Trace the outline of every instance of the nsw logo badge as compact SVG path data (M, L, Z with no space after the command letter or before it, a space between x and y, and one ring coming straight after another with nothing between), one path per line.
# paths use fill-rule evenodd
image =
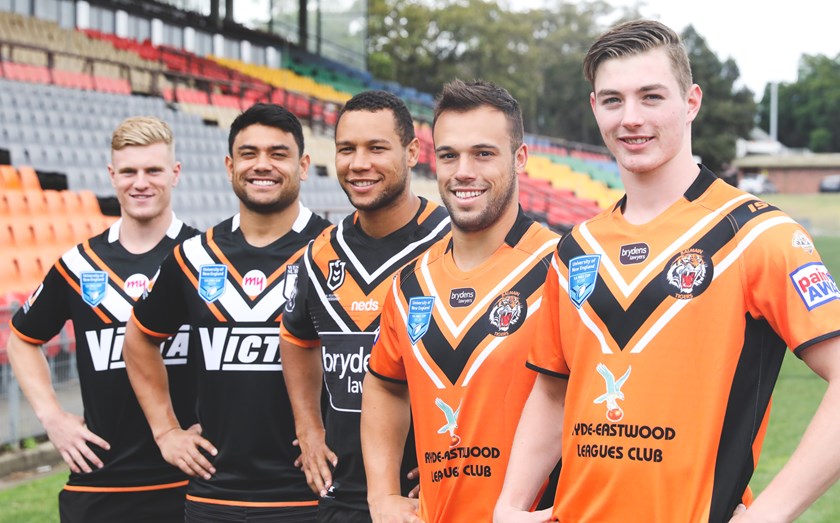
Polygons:
M585 255L572 258L569 263L569 296L575 307L579 309L583 304L592 294L596 285L598 272L600 261L600 255Z
M419 340L428 330L431 319L435 297L423 296L410 298L407 322L408 335L413 345L416 344Z
M214 264L212 265L204 265L200 267L198 285L198 292L201 298L207 302L210 303L216 300L226 291L227 266L220 264Z
M98 306L103 300L107 292L108 278L108 274L103 271L90 271L81 273L80 278L81 296L84 302L93 307Z

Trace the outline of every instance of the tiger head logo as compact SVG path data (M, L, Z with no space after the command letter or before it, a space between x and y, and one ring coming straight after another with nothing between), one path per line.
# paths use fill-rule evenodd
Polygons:
M489 316L490 323L499 330L496 335L505 335L518 323L521 316L523 307L522 303L517 294L511 293L506 293L499 298L491 309Z
M706 279L707 268L705 260L699 253L691 252L687 252L678 256L672 263L667 274L667 279L668 283L677 288L684 294L692 294L695 288L702 285Z

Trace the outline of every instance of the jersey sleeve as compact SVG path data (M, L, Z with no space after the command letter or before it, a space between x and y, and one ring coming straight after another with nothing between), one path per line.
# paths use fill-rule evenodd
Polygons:
M296 274L295 281L291 282L294 290L287 298L281 321L280 334L283 340L296 345L307 347L318 347L319 334L314 324L310 307L311 300L317 300L314 289L310 282L310 274L305 263L304 258L311 260L309 256L309 249L297 263L288 267L286 273L289 279L290 272Z
M406 327L399 310L397 294L399 289L399 278L396 277L385 299L380 319L380 329L379 334L374 342L369 363L369 372L381 379L403 383L407 382L403 358L403 350L411 346L407 336Z
M132 319L142 331L151 336L162 338L176 334L182 324L189 323L187 303L183 291L185 287L183 283L185 276L177 260L177 253L180 247L176 247L175 252L163 261L158 275L150 292L133 306Z
M806 348L826 338L840 335L840 294L836 282L826 268L810 237L803 228L791 220L761 232L746 250L743 258L742 273L746 280L747 300L750 313L753 317L766 319L778 335L786 342L788 347L798 354Z
M43 281L15 314L11 321L12 328L23 340L38 345L43 344L59 333L67 320L71 318L69 301L70 293L74 292L69 281L69 276L65 277L59 269L60 259L50 270Z
M543 290L542 302L536 318L537 323L527 361L526 366L538 372L557 377L567 378L570 372L564 357L560 337L560 300L568 300L567 294L561 289L560 282L561 274L558 253L554 252L550 266L547 272L546 280Z

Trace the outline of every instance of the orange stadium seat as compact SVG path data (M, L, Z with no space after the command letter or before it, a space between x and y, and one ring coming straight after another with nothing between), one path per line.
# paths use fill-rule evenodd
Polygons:
M17 169L9 165L0 165L0 187L1 187L7 190L17 190L21 189L21 181Z
M11 256L0 256L0 295L4 295L18 290L19 274L14 258Z
M45 190L43 193L44 199L46 206L46 213L52 215L60 215L65 214L65 204L60 193L63 191L51 190Z
M30 215L46 215L49 211L44 196L44 192L39 189L37 191L27 190L22 192L25 201Z
M17 219L9 223L9 225L16 250L23 248L28 248L35 245L35 240L32 226L29 220Z
M21 182L21 188L24 190L42 190L42 188L36 172L34 168L30 166L22 165L24 166L19 166L17 170L19 174Z
M6 191L3 195L6 202L6 206L8 210L8 216L15 217L28 215L29 211L28 205L22 191L17 191L13 190L11 191Z
M59 192L61 202L61 212L73 216L79 215L85 213L79 193L75 191L67 190Z
M102 213L98 200L93 192L88 190L78 191L77 196L81 206L80 212L90 215L101 215ZM68 212L72 212L69 201L72 197L68 194L65 201L67 204Z

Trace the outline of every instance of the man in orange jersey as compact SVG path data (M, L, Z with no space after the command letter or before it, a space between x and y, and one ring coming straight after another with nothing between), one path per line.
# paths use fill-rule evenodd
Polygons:
M379 323L380 309L395 272L449 232L449 219L443 207L413 194L410 188L411 169L417 162L419 147L409 110L399 98L386 91L366 91L351 98L339 112L335 135L337 178L356 210L333 229L317 238L308 248L298 268L296 299L288 301L281 329L281 352L304 466L310 486L320 495L318 523L370 523L359 430L362 383ZM416 467L413 439L409 437L402 466L403 494L412 489L407 474ZM321 414L322 389L328 397Z
M467 84L457 80L445 86L435 109L434 133L439 190L451 217L452 236L438 243L399 272L385 302L380 325L380 335L373 348L362 401L362 445L368 480L368 497L373 521L488 522L502 483L516 422L535 377L523 366L534 328L533 313L539 309L543 283L558 236L526 217L518 205L517 175L525 171L528 154L519 105L506 90L481 80ZM411 416L413 420L420 476L420 502L400 496L399 465Z
M619 25L601 36L588 52L583 68L594 89L589 99L603 138L618 163L627 194L614 207L574 228L559 244L547 278L537 334L527 365L539 374L518 426L505 485L494 515L497 522L543 521L708 522L793 521L840 475L838 406L840 397L840 293L804 229L775 207L732 187L692 160L691 125L701 107L702 91L692 81L687 53L675 32L658 22L640 20ZM828 383L825 397L792 458L750 507L748 484L759 456L769 412L770 397L787 347ZM552 514L524 514L548 461L562 454L564 464Z
M229 155L224 159L230 184L240 201L238 213L177 247L163 263L154 289L136 306L126 330L125 357L129 377L164 458L191 476L184 513L186 522L237 521L303 522L315 520L317 500L306 484L303 473L295 467L294 426L279 353L279 325L285 302L292 295L293 283L286 272L287 265L296 263L308 242L328 227L329 223L299 203L299 190L309 165L301 123L289 110L275 104L256 104L236 117L229 132ZM155 349L158 338L168 335L179 323L190 323L194 336L198 426L185 431L171 408L159 352Z
M171 209L171 192L180 177L180 164L175 158L173 133L167 124L157 118L137 117L124 120L113 133L109 171L121 209L121 218L104 232L69 250L56 262L39 287L14 316L8 351L17 379L52 442L72 472L58 500L61 522L182 522L187 476L161 457L127 377L122 352L123 333L133 304L149 289L162 260L177 243L199 233L176 218ZM73 322L76 335L76 358L85 417L64 411L58 402L45 357L38 348L60 331L68 319ZM171 338L158 340L157 349L166 363L174 405L185 427L192 424L194 399L187 361L189 327L178 325Z

